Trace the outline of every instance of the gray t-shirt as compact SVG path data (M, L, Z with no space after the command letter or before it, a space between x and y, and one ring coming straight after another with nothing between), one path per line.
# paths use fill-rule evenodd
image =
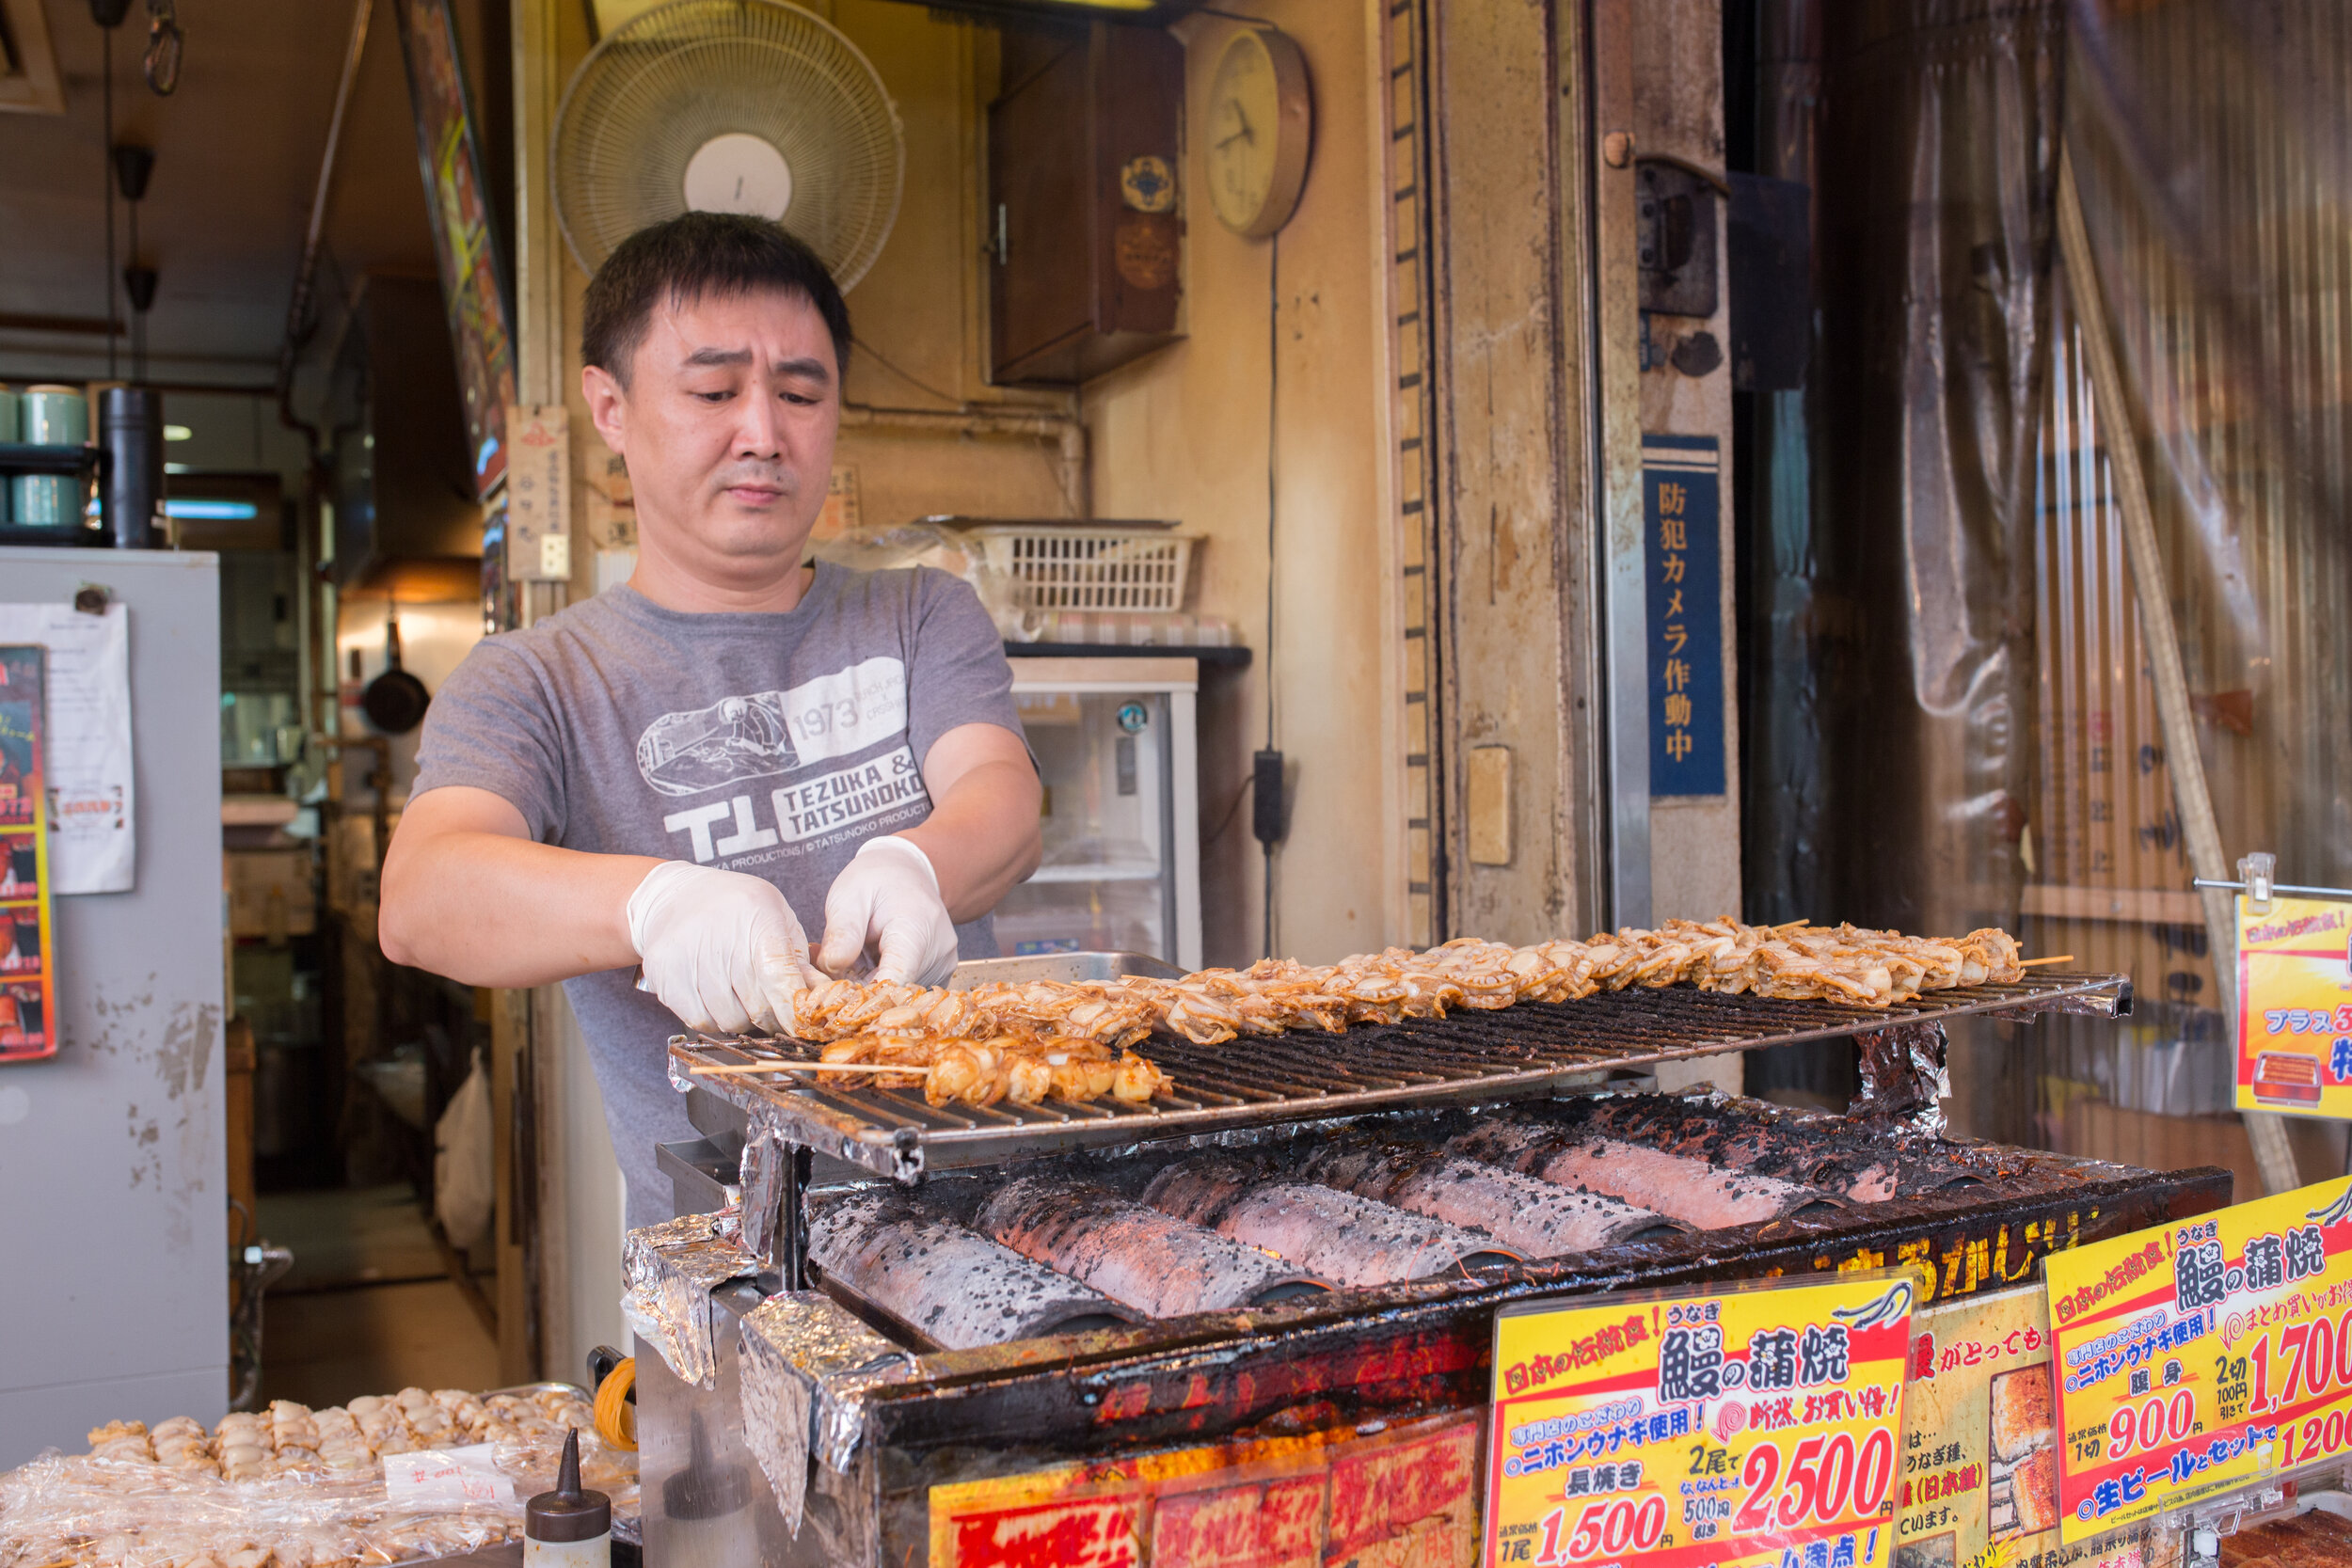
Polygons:
M813 942L821 939L826 891L864 841L920 824L932 810L919 765L943 733L977 721L1022 733L999 634L968 584L930 568L864 573L820 562L803 602L786 613L692 613L669 610L621 585L525 629L484 639L435 695L423 726L414 794L457 784L486 789L514 804L536 840L570 849L687 860L766 878L782 891ZM682 1026L623 969L583 975L564 983L596 1070L635 1227L669 1217L671 1187L655 1164L655 1143L695 1136L666 1074L666 1040ZM991 918L958 927L965 958L997 955Z

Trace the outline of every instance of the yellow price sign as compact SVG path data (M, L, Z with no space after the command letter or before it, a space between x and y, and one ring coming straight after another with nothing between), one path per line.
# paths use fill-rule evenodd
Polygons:
M2070 1543L2301 1466L2352 1454L2352 1180L2341 1178L2049 1257L2044 1265L2056 1355L2061 1539Z
M2352 904L2304 898L2273 898L2264 913L2252 913L2247 897L2236 899L2239 938L2239 1022L2235 1104L2238 1109L2352 1118Z
M1637 1293L1509 1307L1498 1315L1484 1560L1492 1568L1576 1568L1640 1562L1646 1568L1885 1568L1892 1556L1905 1359L1919 1281L1908 1270L1881 1270L1787 1284L1749 1285L1693 1294Z

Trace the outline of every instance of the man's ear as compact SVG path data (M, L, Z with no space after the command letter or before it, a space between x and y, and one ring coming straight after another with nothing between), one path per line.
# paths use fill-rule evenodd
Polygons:
M626 415L627 394L614 376L600 367L589 365L582 368L581 376L582 392L596 428L608 448L615 454L626 457Z

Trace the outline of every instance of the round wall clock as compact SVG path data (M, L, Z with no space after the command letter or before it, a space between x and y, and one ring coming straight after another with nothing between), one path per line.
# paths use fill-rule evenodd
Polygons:
M1204 138L1209 194L1216 214L1229 230L1249 238L1272 235L1287 222L1297 205L1308 166L1312 128L1311 98L1304 57L1295 41L1273 27L1252 26L1236 33L1221 50L1213 74Z

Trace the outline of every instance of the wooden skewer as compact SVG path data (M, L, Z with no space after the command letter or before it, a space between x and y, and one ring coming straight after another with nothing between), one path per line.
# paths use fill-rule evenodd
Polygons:
M689 1068L690 1074L695 1076L729 1075L777 1071L857 1072L879 1073L895 1072L923 1076L932 1070L931 1067L881 1063L834 1063L787 1061L764 1061L748 1063L699 1065Z
M2061 955L2019 961L2019 968L2029 968L2074 962L2074 955Z

